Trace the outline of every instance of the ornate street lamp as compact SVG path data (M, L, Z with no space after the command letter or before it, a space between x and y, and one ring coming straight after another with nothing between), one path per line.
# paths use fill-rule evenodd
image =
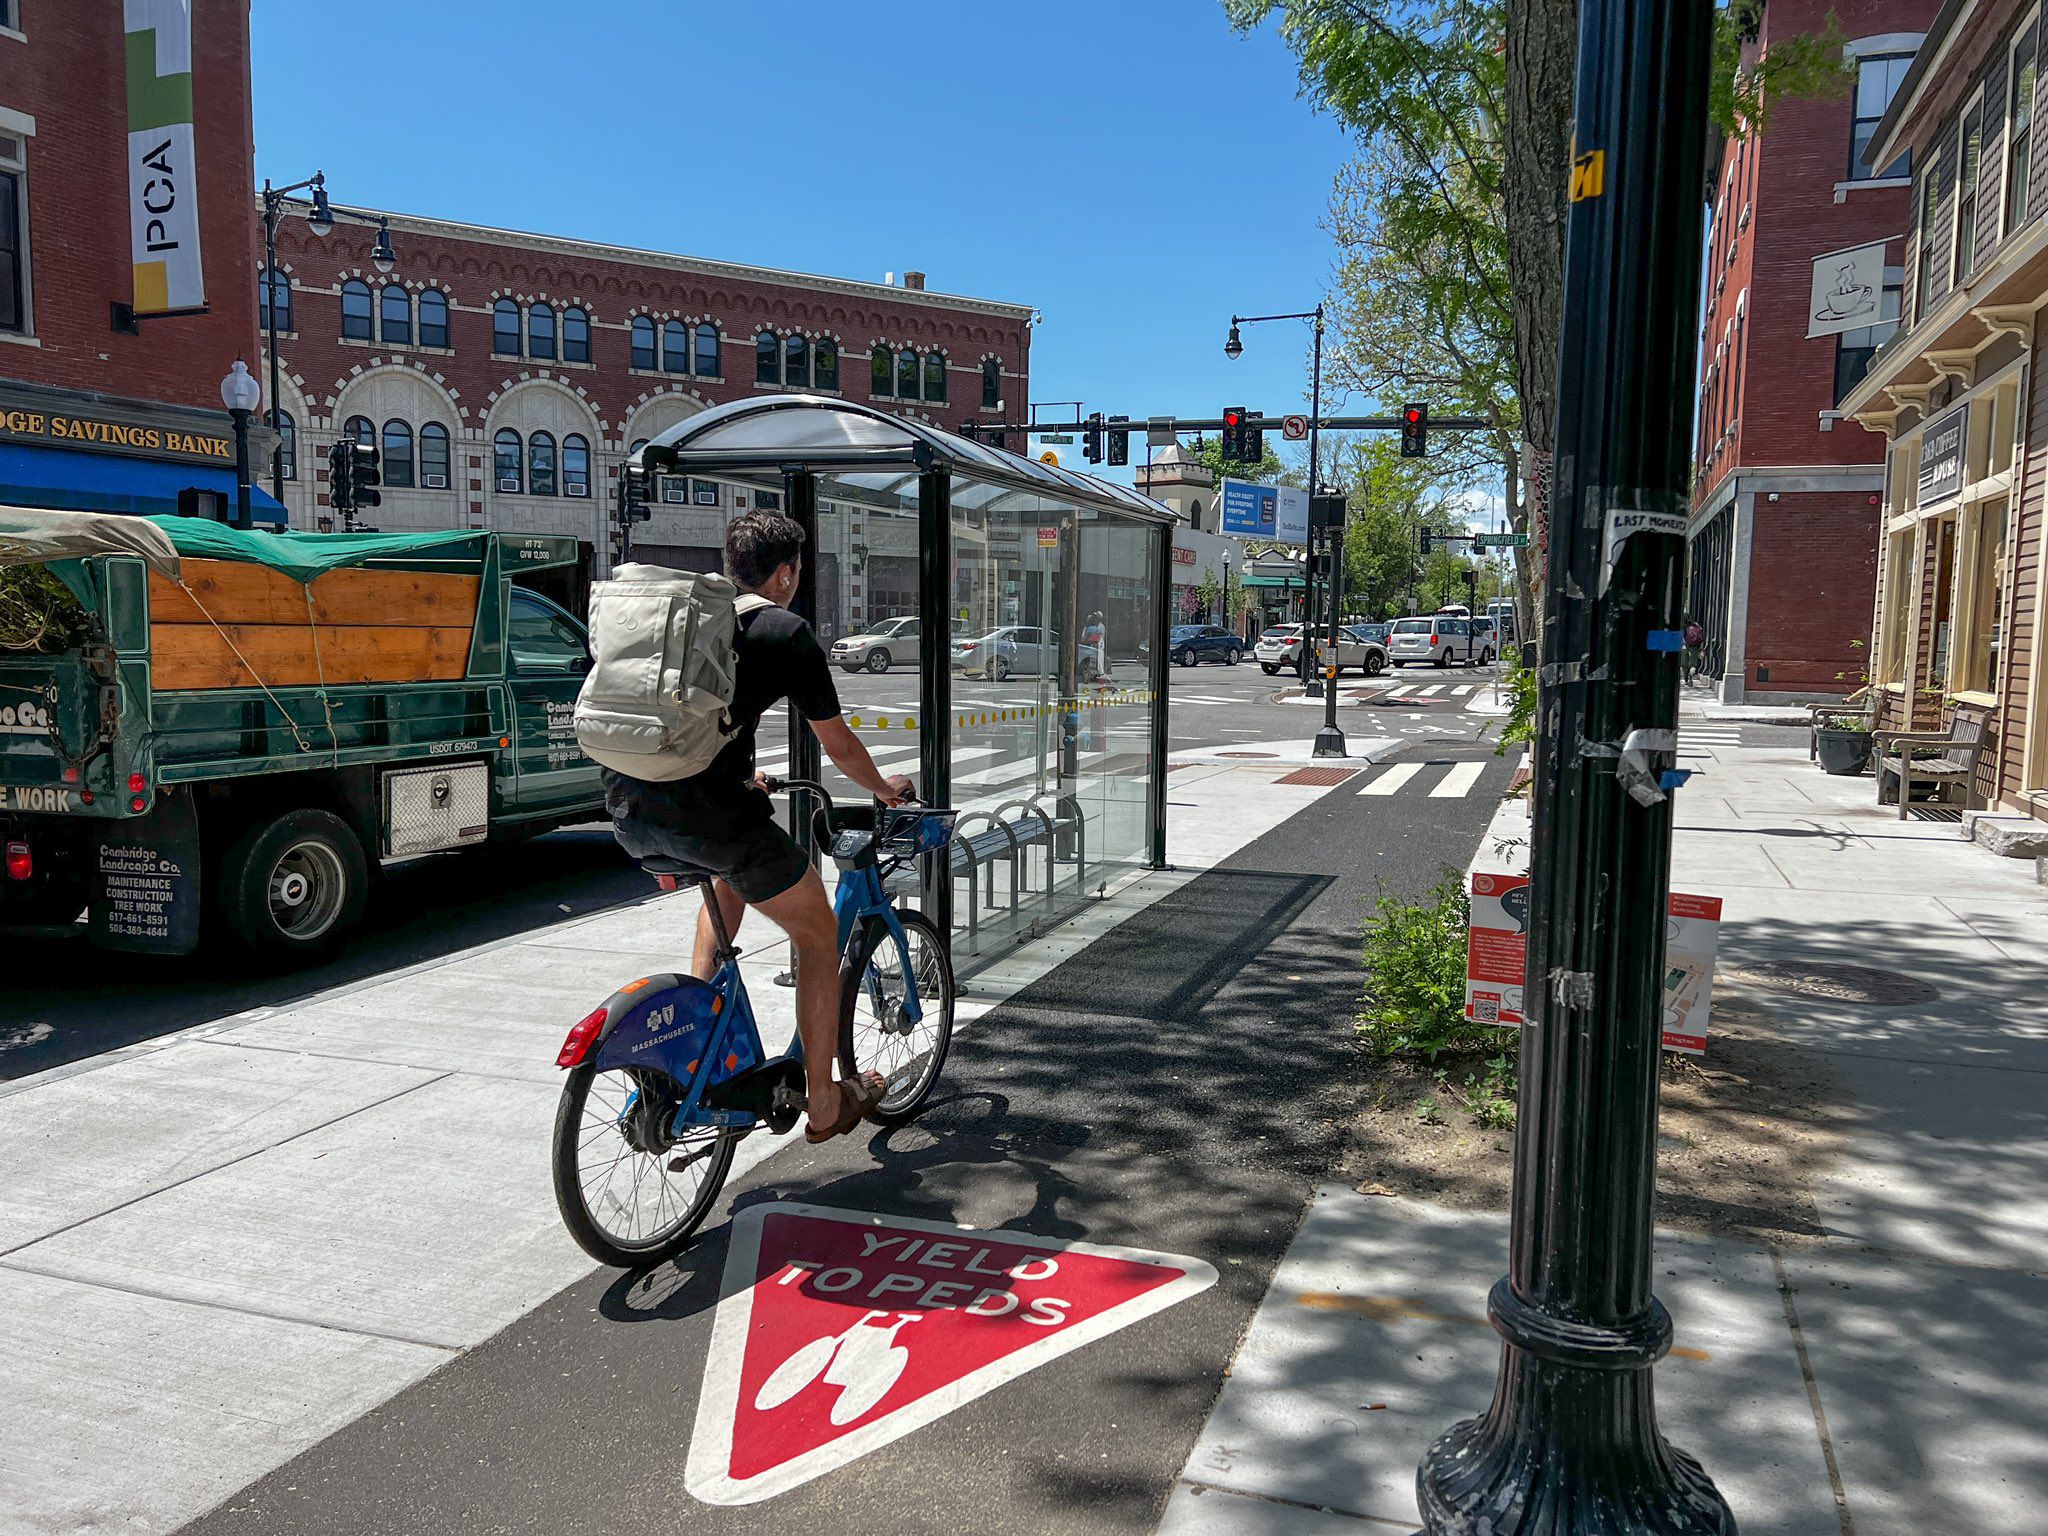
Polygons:
M233 527L246 529L252 526L249 439L249 421L263 400L261 385L250 373L244 360L238 358L221 382L220 395L233 420L236 461L236 509Z

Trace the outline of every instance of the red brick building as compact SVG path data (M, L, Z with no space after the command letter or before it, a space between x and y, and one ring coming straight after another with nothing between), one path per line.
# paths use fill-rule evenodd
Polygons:
M372 259L376 228L347 222L321 238L297 215L280 226L278 294L284 426L297 451L285 495L294 526L311 528L330 517L325 450L345 430L381 447L385 485L372 521L383 529L462 527L571 534L588 544L598 570L610 564L612 489L625 454L679 421L714 404L766 392L803 392L850 397L956 430L966 422L1017 419L1027 403L1031 307L934 293L914 271L895 284L813 276L391 213L392 270L380 273ZM748 495L739 488L695 480L661 485L652 519L635 529L635 558L714 569L726 522ZM877 544L846 577L844 616L853 621L915 605L915 544L895 552ZM824 590L839 581L830 542L820 572Z
M1842 30L1856 82L1837 97L1774 101L1763 132L1724 144L1713 183L1705 282L1693 511L1690 532L1690 612L1709 632L1708 661L1724 699L1788 702L1842 695L1861 685L1866 665L1884 468L1882 439L1841 415L1840 406L1898 322L1910 191L1910 164L1864 167L1861 156L1938 8L1935 0L1770 0L1751 51L1769 51L1773 37L1821 33L1832 15ZM1871 322L1844 333L1810 336L1815 261L1880 241L1886 242Z
M177 7L141 54L154 68L147 81L130 78L123 5L55 0L0 0L0 501L140 511L171 510L181 486L232 487L231 426L220 397L221 380L238 357L255 370L259 359L256 318L248 0L191 0L188 42ZM139 299L130 222L131 198L175 217L194 199L205 312L119 322L113 308ZM152 127L181 116L190 123L191 156L168 150L139 181L130 176L131 95Z

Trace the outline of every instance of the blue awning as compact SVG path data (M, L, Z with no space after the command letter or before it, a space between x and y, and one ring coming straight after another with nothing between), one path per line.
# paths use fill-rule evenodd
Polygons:
M58 509L154 515L176 515L180 490L194 488L223 492L232 511L237 487L233 470L132 457L8 444L0 446L0 503ZM256 522L283 525L287 520L285 508L262 488L251 486L251 515Z

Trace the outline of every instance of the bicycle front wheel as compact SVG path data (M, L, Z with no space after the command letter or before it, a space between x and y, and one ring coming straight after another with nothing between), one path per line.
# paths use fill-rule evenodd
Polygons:
M936 1083L950 1045L955 1002L955 986L948 945L935 924L919 912L898 913L906 941L901 949L881 919L870 919L855 942L849 963L843 971L840 1023L841 1072L849 1079L866 1070L879 1073L888 1084L875 1118L886 1124L901 1123L922 1107ZM905 1005L914 991L920 1016L913 1019Z
M633 1069L600 1071L590 1061L569 1071L558 1106L553 1139L553 1182L559 1213L576 1243L597 1262L629 1269L652 1266L679 1252L707 1215L730 1170L737 1136L729 1131L694 1126L675 1138L667 1130L680 1097L680 1087L662 1073Z

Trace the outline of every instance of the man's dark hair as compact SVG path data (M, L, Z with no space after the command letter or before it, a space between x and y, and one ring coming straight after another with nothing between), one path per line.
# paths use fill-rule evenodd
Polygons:
M804 541L803 529L791 518L772 511L749 511L731 519L724 541L724 562L726 574L743 588L755 590L779 567L799 557Z

